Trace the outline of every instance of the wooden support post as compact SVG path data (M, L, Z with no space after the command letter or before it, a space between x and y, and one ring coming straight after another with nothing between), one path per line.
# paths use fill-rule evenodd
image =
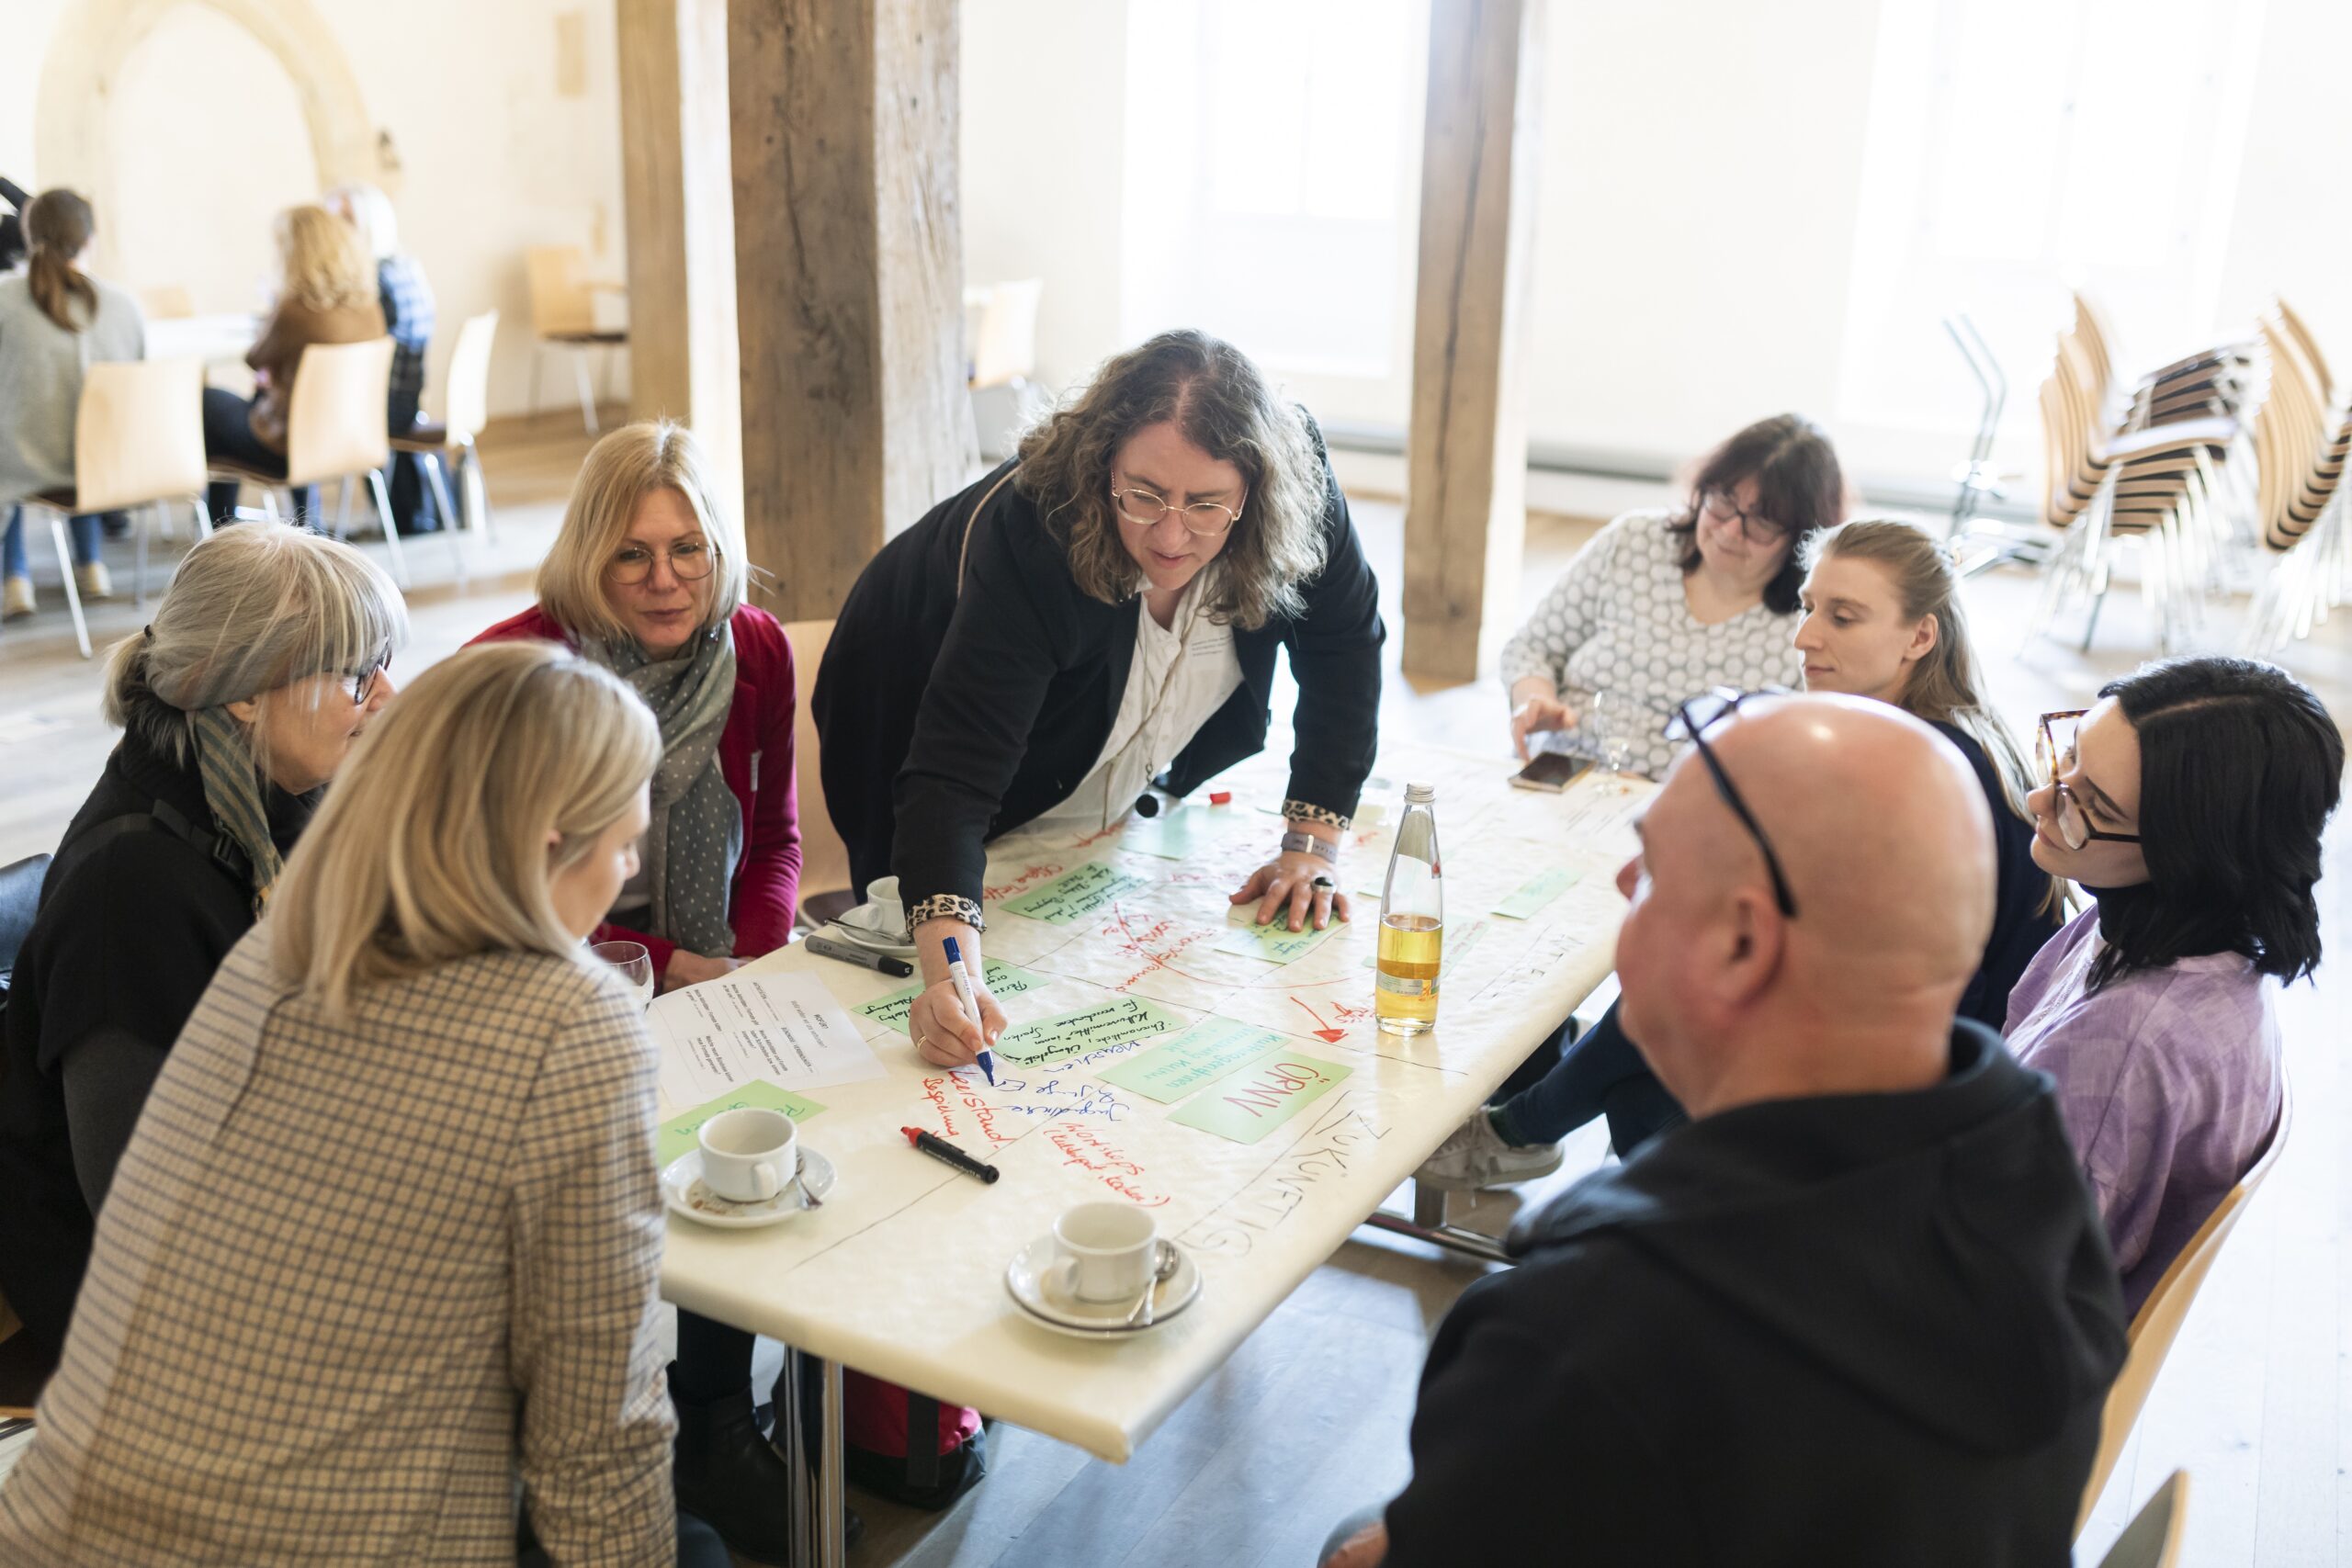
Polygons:
M670 417L692 426L709 457L718 504L731 516L741 515L741 441L728 92L726 0L619 0L616 11L630 310L631 416L638 419Z
M1532 321L1532 254L1544 0L1449 0L1431 7L1421 197L1412 409L1407 474L1403 669L1410 675L1470 682L1511 627L1524 536L1525 400L1522 350Z
M777 589L764 603L785 620L829 619L889 531L904 527L963 484L977 451L963 367L956 0L737 0L728 7L746 520L752 562L774 573Z

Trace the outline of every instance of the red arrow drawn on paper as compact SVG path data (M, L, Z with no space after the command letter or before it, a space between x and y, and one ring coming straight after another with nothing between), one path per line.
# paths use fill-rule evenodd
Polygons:
M1318 1027L1313 1032L1327 1043L1337 1043L1344 1037L1346 1031L1329 1027L1318 1013L1302 999L1294 996L1290 999L1308 1012Z

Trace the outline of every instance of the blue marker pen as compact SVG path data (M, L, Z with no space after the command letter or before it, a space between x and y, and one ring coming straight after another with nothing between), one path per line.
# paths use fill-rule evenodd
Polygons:
M944 950L950 978L956 988L962 1009L985 1036L985 1027L978 1010L968 973L962 960L958 940L948 936L944 941ZM984 1047L978 1054L978 1064L993 1088L995 1081L992 1052Z

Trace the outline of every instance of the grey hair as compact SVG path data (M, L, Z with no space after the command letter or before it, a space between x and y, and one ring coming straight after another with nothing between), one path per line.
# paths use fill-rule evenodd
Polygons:
M108 652L103 708L106 718L178 762L191 756L193 713L260 695L321 673L356 673L388 658L408 639L408 616L402 599L388 576L356 549L308 530L261 522L223 527L187 552L146 630L119 643Z
M320 204L351 222L372 260L379 262L398 253L397 214L389 197L378 186L354 182L336 185L325 193Z

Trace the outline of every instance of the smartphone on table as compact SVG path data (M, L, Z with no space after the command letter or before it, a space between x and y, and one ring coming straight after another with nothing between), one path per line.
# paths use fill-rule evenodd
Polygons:
M1594 766L1592 760L1563 751L1547 751L1539 752L1510 782L1516 787L1558 793Z

